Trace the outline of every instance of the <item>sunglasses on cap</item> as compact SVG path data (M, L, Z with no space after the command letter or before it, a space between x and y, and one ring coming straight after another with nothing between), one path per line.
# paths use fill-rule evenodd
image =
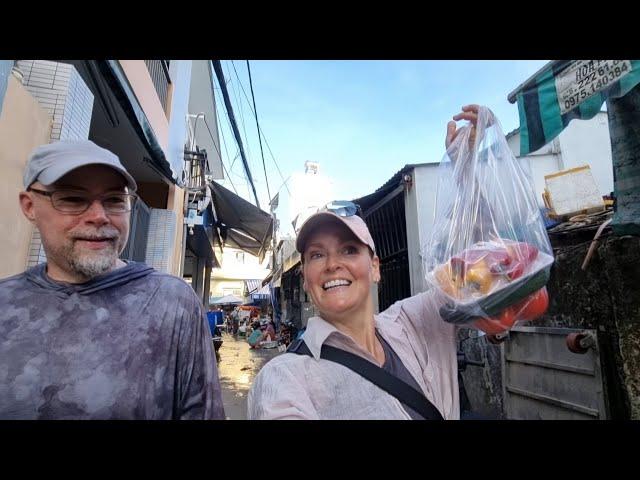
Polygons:
M349 201L333 201L328 203L318 211L321 212L327 211L335 214L341 217L347 217L356 215L362 217L362 212L361 207L357 204L353 202Z

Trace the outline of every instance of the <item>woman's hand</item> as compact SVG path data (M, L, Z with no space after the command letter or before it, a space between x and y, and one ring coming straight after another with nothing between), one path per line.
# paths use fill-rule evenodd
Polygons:
M454 116L452 121L448 122L445 143L446 148L449 148L461 130L457 128L456 121L463 120L468 120L471 124L471 132L469 142L471 149L475 143L476 133L476 129L478 118L478 113L479 105L475 104L462 106L462 112Z

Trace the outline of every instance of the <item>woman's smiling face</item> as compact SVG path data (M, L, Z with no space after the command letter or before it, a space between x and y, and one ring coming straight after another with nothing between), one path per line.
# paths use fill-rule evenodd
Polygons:
M324 319L340 318L347 314L352 314L366 308L371 301L370 295L372 283L380 280L378 256L372 256L369 247L359 241L347 227L337 222L326 222L310 234L305 246L303 260L304 289L312 298Z

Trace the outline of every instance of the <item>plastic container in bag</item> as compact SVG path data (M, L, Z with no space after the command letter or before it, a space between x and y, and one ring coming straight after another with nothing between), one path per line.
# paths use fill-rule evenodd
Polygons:
M528 162L514 158L497 119L487 107L480 107L474 142L470 125L463 127L447 151L440 165L434 226L430 237L422 252L427 282L443 294L445 301L439 313L446 322L477 328L491 334L501 333L508 330L518 321L531 320L543 314L549 304L545 286L549 279L553 256L542 215L536 200Z

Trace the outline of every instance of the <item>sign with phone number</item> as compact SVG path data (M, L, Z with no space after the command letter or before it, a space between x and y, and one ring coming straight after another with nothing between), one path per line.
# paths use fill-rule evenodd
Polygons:
M589 98L612 85L631 72L632 68L630 60L577 60L568 67L555 78L556 91L561 114L565 114Z

